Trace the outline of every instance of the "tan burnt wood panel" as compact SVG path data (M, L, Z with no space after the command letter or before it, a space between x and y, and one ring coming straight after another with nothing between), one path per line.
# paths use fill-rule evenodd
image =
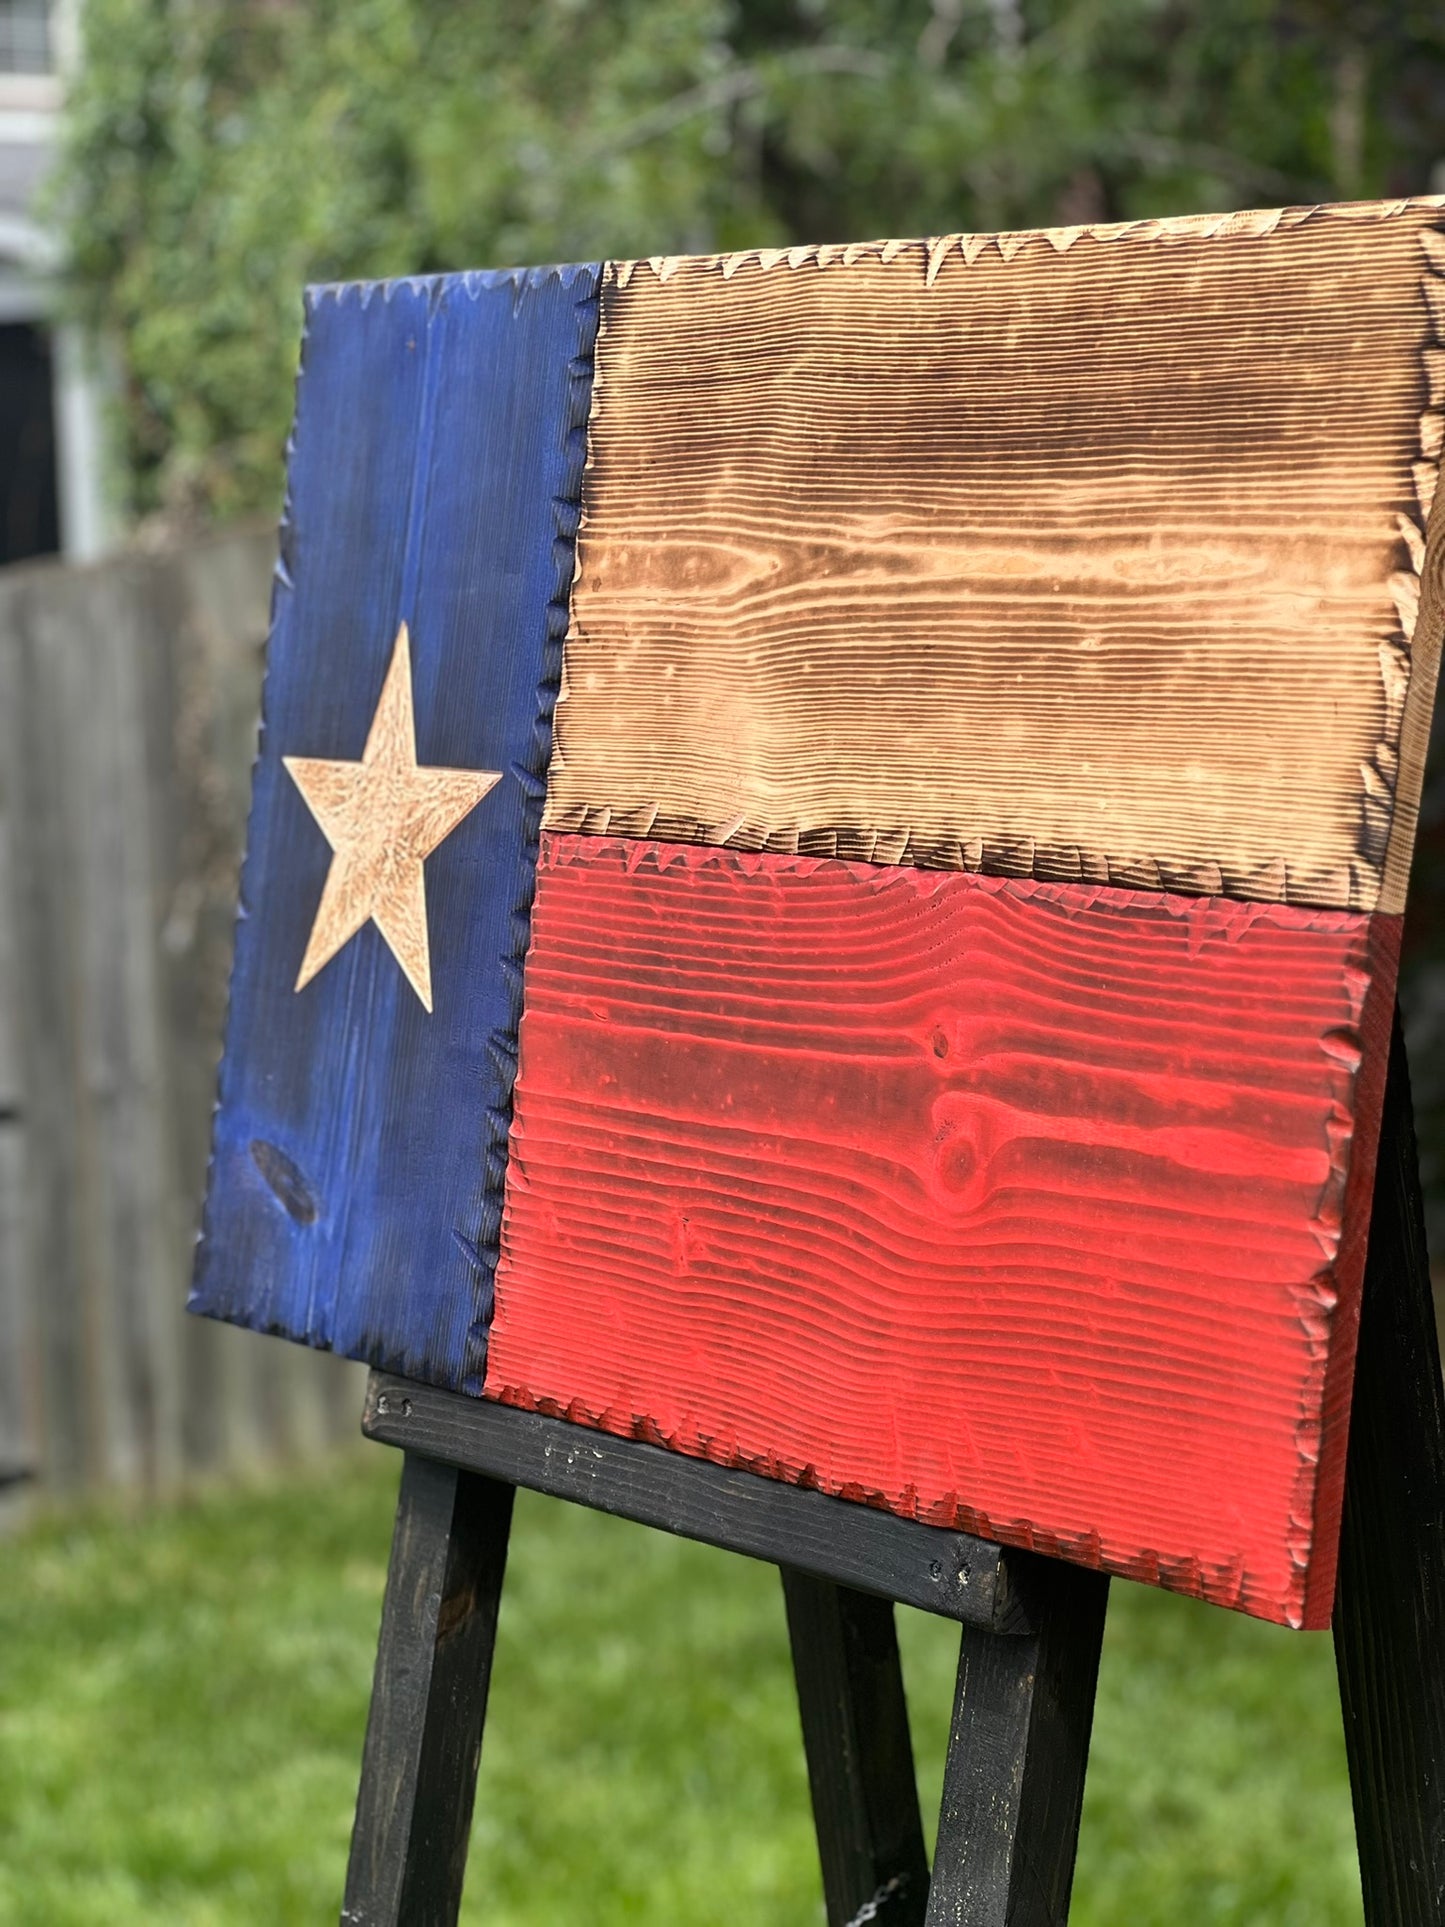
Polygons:
M1424 556L1445 404L1443 204L1433 200L1031 234L619 264L608 271L571 623L547 812L548 826L1372 910L1402 907L1439 646L1442 605Z

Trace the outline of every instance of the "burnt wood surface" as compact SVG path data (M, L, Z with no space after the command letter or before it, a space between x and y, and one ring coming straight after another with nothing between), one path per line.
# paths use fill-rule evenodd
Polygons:
M1406 1056L1397 1023L1392 1044L1362 1306L1335 1620L1335 1642L1354 1801L1366 1917L1371 1927L1435 1927L1445 1916L1445 1403L1431 1293Z
M1298 1624L1329 1623L1365 1237L1404 889L1445 612L1445 197L1351 205L355 284L310 291L195 1309L427 1381Z
M404 1459L341 1927L451 1927L459 1908L514 1493L511 1485L408 1454Z
M383 297L358 284L310 290L274 598L208 1194L192 1295L193 1310L476 1393L484 1370L534 860L573 567L571 542L583 467L598 270L586 267L448 276L394 283ZM339 780L412 886L404 907L377 903L408 960L409 977L315 815L319 765L353 764ZM434 772L409 786L448 785L436 770L497 772L501 779L419 866L417 834L360 807L383 799L408 759ZM412 732L361 781L354 766L384 744L372 731L393 670L403 622ZM313 977L309 973L351 917L333 918L340 897L363 925Z
M882 1927L923 1927L929 1879L892 1603L784 1566L782 1579L829 1927L849 1927L867 1907Z
M1105 1568L1291 1624L1327 1627L1331 1616L1354 1326L1393 1002L1399 919L735 850L544 832L538 870L486 1397L877 1504L923 1522Z
M1045 1562L960 1533L934 1527L751 1473L692 1460L654 1446L373 1372L362 1422L366 1436L405 1450L814 1575L968 1623L1002 1630L1027 1629Z
M1369 910L1401 910L1440 644L1439 548L1425 561L1445 408L1445 235L1435 200L626 263L606 266L584 500L546 827Z
M1036 1632L1008 1638L964 1627L926 1927L1062 1927L1067 1920L1108 1590L1106 1574L1043 1561Z

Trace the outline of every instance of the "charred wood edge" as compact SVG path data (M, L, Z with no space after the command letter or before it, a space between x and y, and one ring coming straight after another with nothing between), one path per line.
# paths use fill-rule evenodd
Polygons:
M929 1883L908 1718L892 1603L784 1566L782 1579L829 1927L849 1927L874 1919L883 1927L923 1927Z
M1429 1274L1407 1062L1397 1013L1386 1088L1364 1285L1349 1445L1334 1628L1366 1917L1372 1927L1434 1927L1445 1918L1445 1401Z
M1054 1561L738 1469L724 1468L648 1444L372 1371L361 1428L367 1437L426 1457L819 1577L993 1632L1026 1635L1036 1623L1036 1602L1052 1594Z
M1068 1915L1109 1583L1104 1573L1052 1562L1038 1604L1037 1628L1023 1638L1001 1639L966 1625L962 1630L959 1668L926 1927L1063 1927Z
M459 1910L514 1494L512 1485L407 1454L403 1466L343 1908L341 1927L452 1927Z

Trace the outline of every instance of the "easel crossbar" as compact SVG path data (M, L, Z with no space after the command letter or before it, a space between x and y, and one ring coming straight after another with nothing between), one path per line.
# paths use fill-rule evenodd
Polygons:
M737 1469L725 1468L563 1421L372 1372L361 1429L368 1437L438 1461L829 1580L988 1631L1025 1635L1037 1629L1039 1591L1048 1584L1047 1562L1033 1555Z

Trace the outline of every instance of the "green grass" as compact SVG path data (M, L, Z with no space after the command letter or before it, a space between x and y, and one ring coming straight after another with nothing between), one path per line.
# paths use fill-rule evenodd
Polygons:
M396 1477L393 1455L372 1447L318 1476L207 1497L138 1518L103 1513L50 1521L0 1547L0 1921L28 1926L326 1922L339 1904ZM567 1922L752 1927L822 1921L819 1888L777 1575L758 1565L525 1495L519 1501L478 1801L465 1920L505 1927L564 1927ZM1118 1583L1114 1586L1076 1888L1073 1927L1261 1927L1357 1927L1362 1918L1330 1644ZM905 1611L900 1618L926 1813L936 1806L956 1647L948 1626Z

